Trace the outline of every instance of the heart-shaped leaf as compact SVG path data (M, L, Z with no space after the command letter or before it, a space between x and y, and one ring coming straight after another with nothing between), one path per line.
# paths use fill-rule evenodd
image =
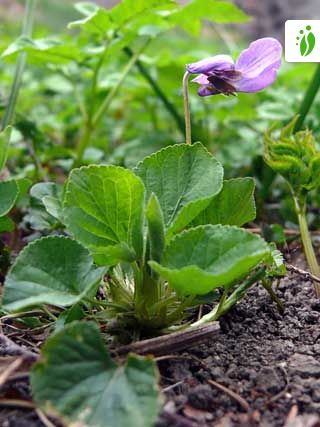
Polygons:
M19 194L19 189L17 184L15 180L9 180L11 181L6 181L0 182L0 217L6 215L13 207L16 201Z
M149 427L153 426L160 408L160 401L157 386L157 372L155 364L151 359L130 355L125 366L117 366L106 349L97 326L92 323L77 322L69 325L49 338L43 348L43 359L34 366L31 377L33 396L37 404L45 410L54 413L58 412L68 420L68 425L77 421L82 425L96 427Z
M255 181L251 178L237 178L224 181L222 191L214 197L207 208L198 215L193 222L193 225L197 225L216 224L241 226L246 223L253 220L256 216L256 212L254 196Z
M258 236L236 227L217 225L207 225L194 228L181 233L174 238L166 249L160 264L153 261L148 262L154 270L169 282L172 287L181 294L188 295L199 295L208 293L218 287L230 287L237 281L242 279L265 258L270 255L270 250L266 242Z
M140 179L132 172L121 167L109 166L90 166L72 170L68 181L64 205L64 218L68 228L78 240L92 251L96 262L103 265L112 265L122 261L132 262L133 260L141 258L143 251L143 223L144 187Z
M180 231L188 224L204 209L208 206L212 198L221 190L223 178L223 169L221 165L200 143L191 145L181 144L167 147L144 159L137 167L135 171L145 184L148 198L153 193L157 196L164 216L164 222L167 229L167 239L169 240L173 234Z
M3 302L4 308L9 311L18 311L36 305L45 304L59 306L67 306L72 305L79 301L89 293L94 292L105 270L104 268L94 268L92 258L85 248L72 239L60 236L51 236L34 241L21 251L14 264L8 274L5 283Z

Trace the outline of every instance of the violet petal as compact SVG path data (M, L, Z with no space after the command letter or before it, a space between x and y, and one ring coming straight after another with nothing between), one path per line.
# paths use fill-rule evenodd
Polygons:
M281 59L279 61L271 65L265 69L262 73L257 76L253 78L249 78L245 77L234 83L234 87L236 88L237 92L249 92L247 93L257 92L265 88L273 83L277 76L278 70L281 64Z
M197 83L201 85L205 85L210 84L208 78L209 77L204 74L199 74L198 76L191 80L192 82Z
M208 96L219 94L220 92L215 89L214 86L210 85L202 85L198 90L198 95L203 97Z
M278 61L281 59L282 51L282 47L278 40L271 38L263 38L255 41L250 44L249 48L243 51L240 55L236 63L235 68L243 74L244 79L249 78L253 78L258 76L273 65L272 69L280 66ZM275 72L271 71L273 74Z
M193 63L187 65L187 71L192 74L201 74L199 73L207 74L216 70L222 70L224 69L229 70L234 68L234 63L232 58L228 55L217 55L212 57L201 60L197 62Z

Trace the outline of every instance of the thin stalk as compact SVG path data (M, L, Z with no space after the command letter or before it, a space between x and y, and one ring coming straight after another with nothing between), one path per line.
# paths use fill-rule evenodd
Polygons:
M190 75L188 71L186 71L183 77L183 90L184 108L185 128L185 132L186 144L187 144L191 145L192 141L191 136L191 124L190 115L189 94L189 89L188 85L189 81L189 75Z
M109 42L107 42L105 46L104 50L101 56L94 69L93 76L91 84L91 102L92 100L90 107L90 117L92 117L93 116L95 104L94 101L96 97L96 94L98 82L99 73L104 62L106 57L109 46Z
M84 152L88 145L90 141L93 130L93 128L90 119L88 118L85 124L83 132L80 139L78 143L76 155L76 159L74 163L74 166L80 165L83 157Z
M9 98L2 122L2 129L6 128L6 127L12 123L16 104L17 101L23 73L26 63L27 56L26 52L21 52L18 57L15 72L14 79ZM36 0L27 0L26 2L25 13L23 23L22 31L21 36L31 37L32 33L33 18L35 5Z
M141 47L132 57L127 64L120 78L117 83L112 89L102 103L98 110L94 115L92 121L92 126L95 127L102 117L120 88L128 74L136 63L138 59L141 54L145 49L150 41L149 38Z
M44 304L42 307L42 309L45 313L50 318L54 321L58 320L57 319L57 317L52 313L51 312Z
M272 287L272 283L270 281L266 280L262 280L262 285L268 293L271 299L276 305L280 314L283 314L284 312L284 307L283 303L276 293L274 291Z
M228 290L225 288L223 292L223 294L220 300L216 310L215 319L218 319L223 311L223 307L226 301L228 294Z
M244 297L247 290L254 284L260 280L265 276L265 268L262 267L258 269L237 288L223 303L222 306L219 304L210 312L199 320L191 324L192 327L200 326L206 323L217 320L228 311L229 311L231 307Z
M146 47L149 42L149 38L136 53L132 57L125 67L118 81L108 94L96 112L96 113L88 117L82 136L79 141L77 149L76 158L75 164L80 164L82 160L84 152L88 145L90 141L92 134L102 117L105 113L109 107L112 101L115 97L127 76L135 64L142 52Z
M305 119L308 114L317 94L320 87L320 64L318 64L312 79L306 92L298 113L299 115L298 119L295 125L294 132L298 132L302 129Z
M301 202L294 196L295 208L297 214L302 241L305 254L311 273L315 276L320 278L320 267L317 260L312 243L312 240L309 232L306 215L306 206L305 202ZM316 293L317 297L320 297L320 284L315 282L314 281L314 286Z
M141 74L149 84L159 99L160 99L170 115L172 116L176 123L179 130L184 134L185 127L183 119L177 111L173 103L170 102L167 97L158 84L152 77L141 61L138 60L136 63L137 68ZM128 47L124 47L124 52L131 58L133 54L132 50Z

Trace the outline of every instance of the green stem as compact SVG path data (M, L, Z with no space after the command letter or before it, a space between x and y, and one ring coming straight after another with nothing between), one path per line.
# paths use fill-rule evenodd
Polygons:
M81 164L84 152L88 145L90 141L93 130L92 124L89 118L88 118L85 124L84 129L77 146L76 159L73 166L80 166Z
M21 52L18 57L15 72L14 79L9 98L2 122L2 129L6 128L10 124L12 123L16 104L21 83L23 72L26 64L26 60L27 56L26 52ZM35 6L35 0L27 0L26 5L24 18L22 31L21 36L31 37L32 33L33 18L33 14Z
M243 298L247 290L254 284L260 280L265 276L265 268L260 267L235 290L223 303L222 305L218 304L213 310L199 320L195 322L190 326L194 327L199 326L209 322L217 320L228 311L229 311L231 307Z
M298 113L299 115L298 119L295 125L294 132L297 132L301 130L303 126L305 120L315 99L315 98L320 87L320 64L318 64L312 79L306 92Z
M295 208L298 218L299 226L301 235L301 239L303 244L305 254L311 273L315 276L320 278L320 267L317 260L312 243L311 237L309 232L306 215L306 205L305 201L300 201L294 196ZM320 297L320 284L315 282L314 281L314 286L316 293L317 297Z
M185 127L183 119L177 111L174 105L170 102L161 88L157 83L152 77L144 66L142 62L138 60L136 63L136 66L141 74L149 84L157 96L162 102L165 107L171 116L172 116L181 132L184 133ZM133 54L132 50L128 47L124 47L124 52L131 58Z
M284 312L284 307L283 303L278 296L274 291L272 287L272 282L271 282L267 280L262 280L262 285L268 293L271 299L276 305L280 314L283 314Z
M146 47L149 42L149 38L136 53L132 56L130 60L125 67L117 83L113 87L99 107L95 114L89 116L85 126L84 131L80 139L78 144L75 165L80 165L83 157L84 152L88 145L90 141L92 134L94 130L109 107L112 101L115 97L127 76L130 72L132 68L135 64L142 52Z
M94 115L92 119L92 126L95 127L98 123L108 108L111 102L118 92L125 79L130 72L133 67L136 63L138 59L141 54L145 49L150 41L149 38L141 47L131 58L127 64L120 78L117 83L112 89L102 103L98 110Z
M187 144L191 145L192 141L191 134L191 127L190 114L189 93L188 82L189 84L189 75L190 75L188 71L186 71L183 77L183 88L184 108L185 128L185 132L186 144Z

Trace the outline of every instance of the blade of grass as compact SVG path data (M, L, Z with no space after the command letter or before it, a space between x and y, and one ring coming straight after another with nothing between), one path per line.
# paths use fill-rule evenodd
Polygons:
M9 98L8 103L4 115L2 123L2 130L12 123L16 104L21 84L22 77L26 63L27 56L26 52L21 52L18 57L15 72L14 79ZM27 0L26 2L25 13L23 23L22 31L21 35L24 36L31 37L32 34L33 18L36 0Z

